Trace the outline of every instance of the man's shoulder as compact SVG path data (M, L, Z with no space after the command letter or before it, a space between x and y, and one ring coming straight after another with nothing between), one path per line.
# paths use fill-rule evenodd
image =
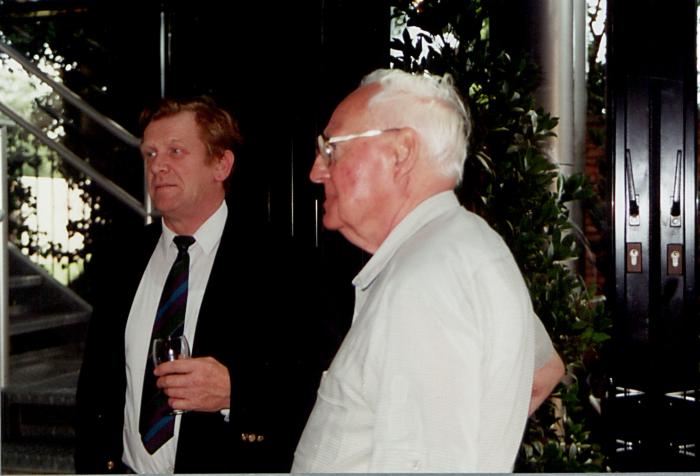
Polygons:
M501 237L478 216L464 210L459 210L428 223L405 241L391 258L381 280L383 284L395 289L420 289L423 293L442 295L449 289L457 295L461 293L463 289L479 282L482 270L491 268L508 269L519 275L519 270L509 249Z
M501 236L480 217L460 207L438 216L426 223L404 242L398 251L396 256L400 261L425 260L427 265L433 263L441 266L459 259L464 259L471 263L476 263L493 259L499 259L509 252L507 247Z

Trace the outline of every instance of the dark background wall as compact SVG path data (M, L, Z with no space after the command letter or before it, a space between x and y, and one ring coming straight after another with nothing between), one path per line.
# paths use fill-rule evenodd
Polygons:
M208 94L238 117L245 143L237 155L231 194L234 200L243 201L252 218L270 223L280 236L293 236L300 251L323 267L300 270L300 280L324 275L325 291L342 330L349 322L353 299L350 281L366 258L337 234L321 230L316 220L322 209L322 188L309 182L308 173L314 160L316 136L322 131L335 105L358 84L363 75L378 67L388 67L390 12L387 0L312 0L301 2L266 2L166 0L154 1L120 0L48 0L25 2L8 0L0 3L0 30L22 53L44 55L46 44L67 63L76 66L63 74L63 81L97 109L140 137L138 117L143 107L158 100L163 79L166 95L181 96ZM66 141L99 170L136 196L143 197L142 163L137 151L123 146L76 111L66 106ZM117 226L137 226L139 218L106 195L101 198L101 213ZM161 69L161 25L165 30L165 63ZM92 235L96 242L109 229L96 229Z
M307 175L314 160L316 136L322 131L335 105L373 68L388 66L389 12L388 2L372 0L320 0L300 2L224 2L209 0L191 1L177 0L161 4L169 40L165 72L165 95L209 94L239 117L245 144L239 154L232 184L232 199L244 201L251 215L269 222L280 235L293 236L301 253L310 253L309 262L320 263L322 267L299 270L301 278L316 284L319 273L324 275L322 282L329 285L322 293L330 298L333 326L339 339L349 322L353 297L350 281L363 262L363 255L335 233L323 232L315 219L322 209L323 189L310 183ZM153 18L143 32L148 44L132 44L120 58L129 74L124 75L125 94L131 88L134 68L128 66L130 54L147 47L150 53L142 55L150 76L144 86L144 101L159 95L160 83L153 78L152 63L160 45L151 38L160 12L153 11L148 14ZM124 35L124 45L131 43L129 28L119 28L117 34ZM122 14L124 25L129 22L129 13L112 11L111 15Z

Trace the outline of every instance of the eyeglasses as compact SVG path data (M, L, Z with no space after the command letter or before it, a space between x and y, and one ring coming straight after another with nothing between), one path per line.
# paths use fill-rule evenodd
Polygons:
M370 130L360 133L337 136L327 138L322 134L319 135L317 139L317 144L318 152L324 161L325 165L328 166L333 162L335 149L334 144L348 141L360 138L374 137L389 131L397 130L397 128L391 128L387 129L381 130L376 129Z

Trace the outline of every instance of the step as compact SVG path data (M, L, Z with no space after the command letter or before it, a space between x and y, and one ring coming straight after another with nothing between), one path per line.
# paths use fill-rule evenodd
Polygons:
M70 398L62 403L68 405L74 405L74 394L78 374L82 360L80 353L74 345L64 345L59 347L47 348L10 356L8 385L4 388L4 394L13 403L56 404L66 398ZM19 401L21 395L30 393L35 395L32 401Z
M31 314L35 304L34 302L16 302L9 305L8 311L11 319L22 319L24 315L29 315Z
M4 406L3 431L3 443L10 442L34 442L73 443L75 439L75 425L76 412L75 407L59 405L11 404L7 402Z
M27 289L39 286L42 282L41 276L37 275L17 275L15 276L10 276L9 281L9 288L11 291L16 290Z
M78 378L80 362L77 362L69 368L61 368L61 364L57 366L49 363L43 368L32 368L24 369L20 372L10 374L11 383L3 390L9 404L64 406L75 406L75 392ZM42 375L48 368L55 368L57 374L50 376ZM39 375L34 379L32 375ZM62 363L67 367L66 363Z
M90 313L86 311L78 310L76 311L68 311L40 314L32 312L28 312L21 314L13 315L9 328L10 336L20 335L45 330L54 329L76 324L87 323L90 317Z
M74 451L73 445L69 443L43 442L2 442L2 461L0 470L1 474L75 474L75 468L73 455Z
M13 442L48 441L54 443L73 441L75 434L73 425L75 417L76 390L81 358L72 347L66 346L60 348L46 349L10 357L9 383L3 390L3 442Z
M5 430L4 441L20 441L31 442L42 441L72 443L75 438L75 408L55 406L9 406L9 415L12 420Z

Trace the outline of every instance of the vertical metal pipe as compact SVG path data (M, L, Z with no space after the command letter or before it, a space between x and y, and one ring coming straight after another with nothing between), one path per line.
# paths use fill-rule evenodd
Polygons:
M160 91L161 97L165 97L165 78L167 58L167 36L166 15L164 2L161 2L160 21Z
M160 33L159 37L160 41L160 94L161 98L165 97L166 91L165 92L166 85L165 81L168 52L168 34L166 20L165 2L161 0L160 21ZM148 214L145 219L145 223L148 224L152 223L153 219L154 210L151 198L149 194L146 176L148 172L145 167L145 161L144 163L144 181L143 185L144 189L144 204Z
M586 2L582 0L573 0L573 99L574 103L573 122L574 162L576 171L581 171L585 169L587 118L587 85L586 76L587 54L586 32L587 16Z
M585 173L586 153L587 111L587 92L586 73L587 55L586 32L586 21L587 17L586 2L582 0L572 0L570 15L571 27L570 31L572 68L571 73L572 110L571 119L571 131L570 135L572 160L572 173ZM581 203L577 202L570 209L570 220L583 229L584 223L582 207Z
M542 83L537 93L539 103L554 116L560 119L556 130L557 138L552 142L550 151L552 158L558 165L562 173L566 175L583 172L585 163L586 101L586 85L585 76L586 54L585 26L586 18L586 5L584 0L536 0L528 2L537 18L537 28L533 30L531 41L535 59L539 60L543 75ZM570 220L576 224L582 226L582 217L579 204L571 204L570 209Z
M161 1L160 20L160 33L159 37L160 43L160 95L162 99L166 94L166 73L169 56L169 35L167 23L165 1ZM151 198L148 192L146 177L148 171L144 168L144 205L148 214L145 219L146 224L150 224L153 220L154 209Z
M149 194L146 180L145 175L147 171L144 167L144 206L147 213L144 219L146 225L153 223L154 210L151 198Z
M0 310L0 388L5 388L9 382L9 282L8 229L8 195L7 190L8 186L7 167L7 124L0 123L0 183L2 187L0 191Z
M493 0L497 6L491 26L495 44L517 54L527 52L539 66L543 77L536 93L537 105L560 119L556 131L557 136L547 147L552 160L557 163L565 174L583 170L583 156L578 144L583 144L585 136L585 60L586 56L585 33L586 9L585 0ZM583 116L583 124L578 123Z
M581 0L530 0L528 4L537 26L531 30L529 39L533 56L542 69L542 82L536 94L539 104L547 111L560 119L556 130L557 138L552 142L550 152L552 160L558 164L563 173L570 174L574 168L573 139L573 57L572 2Z
M575 159L573 151L573 59L572 0L553 0L558 5L557 26L558 41L550 45L555 51L550 52L550 60L557 58L557 64L552 64L555 75L553 79L558 82L558 96L550 99L556 106L560 120L557 132L558 139L557 150L559 165L565 173L569 174L575 170Z

